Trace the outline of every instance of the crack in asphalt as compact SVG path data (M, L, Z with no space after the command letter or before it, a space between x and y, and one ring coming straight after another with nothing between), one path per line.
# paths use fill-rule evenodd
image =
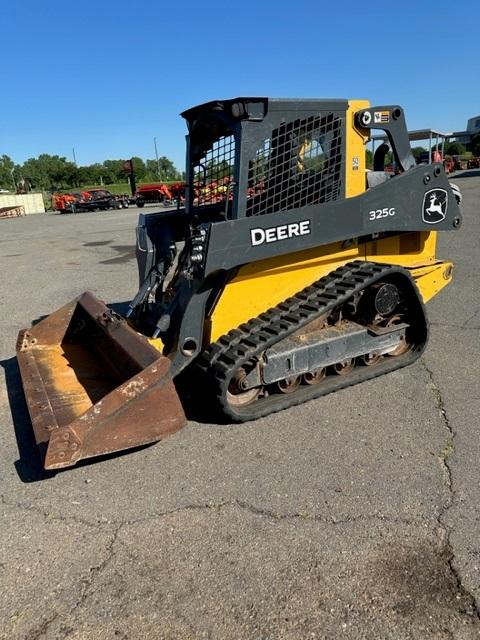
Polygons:
M226 508L235 508L246 511L258 517L265 518L275 521L290 521L294 520L318 522L335 526L363 521L379 520L389 522L411 524L414 520L388 516L379 512L368 514L362 514L340 518L319 516L296 512L288 514L277 514L273 510L260 508L245 501L236 500L197 504L186 505L166 511L152 514L146 517L109 524L112 529L110 539L103 552L102 557L98 563L89 567L86 573L80 580L81 586L80 594L73 605L65 612L56 611L51 617L44 620L40 626L30 632L28 637L37 640L47 637L51 630L56 640L66 640L74 630L74 621L76 615L92 593L96 582L116 556L116 547L122 530L130 526L155 520L188 511L202 511L219 512ZM448 539L449 532L446 526L439 520L440 528L439 541L445 545L448 552L447 563L448 568L454 578L458 592L465 596L471 604L471 613L480 618L474 597L464 586L458 573L453 564L454 560L453 550ZM52 626L58 623L59 619L63 619L53 632ZM58 520L69 520L68 516Z
M437 407L440 412L444 426L447 432L447 439L444 447L439 457L440 462L448 491L447 499L442 506L437 518L440 522L452 505L453 501L453 480L452 471L449 460L454 451L454 442L455 434L446 411L445 404L443 398L442 393L435 380L433 372L429 368L423 357L420 361L429 378L432 392L435 398Z
M32 640L39 640L45 637L52 626L60 617L72 615L87 597L89 587L93 582L96 574L102 572L113 556L113 547L117 538L122 524L113 531L112 539L106 548L106 556L100 563L89 568L87 577L82 579L83 584L81 594L77 602L64 614L58 609L49 617L42 621L40 625L30 631L28 637ZM40 508L33 505L25 505L19 502L9 502L2 493L0 496L0 504L40 515L47 521L52 522L73 522L96 530L100 527L112 526L111 524L99 521L94 523L76 516L60 516L54 515ZM60 636L65 639L69 634L71 630L66 635Z
M378 512L348 516L342 518L338 518L332 515L327 517L307 512L298 512L283 514L279 514L271 510L260 508L244 501L236 500L225 504L229 506L236 506L253 514L271 519L277 521L297 520L323 523L324 524L339 525L355 523L361 521L379 520L387 522L407 524L412 524L412 519L389 516Z
M412 524L412 520L389 516L378 512L349 516L338 518L332 515L327 517L305 512L278 513L270 509L262 508L241 500L229 500L199 504L184 505L170 510L154 513L144 517L119 521L97 522L93 523L78 517L69 515L61 516L55 516L34 505L25 505L19 502L10 502L0 493L0 503L12 507L41 515L46 520L64 522L70 521L84 525L90 528L107 527L111 528L111 538L105 549L101 561L90 567L84 577L80 578L81 588L80 594L76 601L66 612L56 611L50 617L43 620L40 625L29 632L29 637L33 640L40 640L46 637L54 624L61 618L65 621L55 631L55 638L62 640L68 638L72 631L67 621L72 619L88 598L96 581L106 569L115 556L115 546L123 529L127 527L160 519L188 511L202 511L219 512L226 508L236 508L247 512L253 515L277 522L286 521L314 522L337 526L347 525L361 521L380 520L386 522Z
M276 521L298 520L316 522L335 525L352 523L363 520L380 519L386 521L390 520L396 522L401 522L402 520L398 518L393 518L377 512L370 514L363 514L356 516L351 516L344 518L336 518L333 516L321 516L307 512L278 513L270 509L261 508L241 500L236 499L234 500L228 500L215 503L184 505L168 511L154 513L142 518L124 521L121 525L131 525L146 522L178 513L183 511L194 510L202 511L203 510L220 511L227 507L235 507L249 512L254 515L270 519ZM403 522L410 524L410 519Z
M462 328L467 328L467 325L472 321L479 315L480 315L480 309L477 309L473 314L472 316L466 319L462 326Z
M361 521L382 520L380 521L411 525L415 523L414 519L388 515L378 511L370 514L363 514L341 517L337 517L333 515L324 516L306 511L298 511L283 513L260 507L238 499L204 503L183 505L169 510L156 512L138 518L119 520L98 520L93 522L74 515L57 515L53 514L33 505L27 505L20 502L10 502L0 493L0 504L39 514L46 520L53 522L57 521L62 522L72 521L90 528L107 527L114 527L121 528L126 525L132 525L144 523L186 511L219 511L226 507L237 507L255 515L271 519L275 521L282 521L295 520L315 522L331 525L349 524Z
M97 581L115 557L117 544L121 532L124 528L160 519L188 511L196 511L219 512L227 508L239 509L256 516L276 522L288 521L311 522L337 526L348 525L362 521L379 521L410 525L414 523L414 519L403 518L384 514L378 511L368 514L361 514L342 517L328 516L299 511L287 513L278 513L271 509L263 508L239 499L185 505L161 512L152 513L144 517L115 521L93 522L71 515L57 516L33 505L25 505L20 502L10 503L4 495L0 495L0 502L8 506L41 514L47 521L72 521L91 528L101 526L111 528L110 540L106 546L101 559L98 563L88 568L87 572L79 581L81 585L80 594L73 605L66 612L56 611L28 635L34 640L40 640L46 637L56 623L54 637L63 640L69 637L73 630L71 624L80 608L85 604ZM445 515L453 502L453 480L449 457L454 449L454 432L444 405L443 397L428 366L423 361L423 366L430 379L437 406L441 413L443 422L448 433L447 443L440 457L448 492L448 496L436 517L438 528L437 535L440 542L444 544L447 551L446 565L454 580L458 591L469 601L472 614L480 621L480 611L474 596L464 585L461 577L455 566L455 556L450 540L450 531L444 520ZM58 625L59 617L63 621Z
M117 522L115 526L110 520L109 526L114 526L109 543L106 545L103 559L97 564L89 567L87 574L81 580L81 592L75 603L64 614L57 610L52 616L46 619L35 629L28 634L32 640L39 640L46 637L52 626L60 618L66 620L56 631L54 637L59 640L64 640L71 635L73 628L68 624L67 620L72 618L88 598L96 581L109 565L115 556L115 546L123 529L130 526L166 517L187 511L215 511L219 512L225 508L237 508L248 512L256 516L276 521L285 521L294 520L320 522L325 524L336 525L349 524L364 520L366 521L378 519L390 522L412 524L411 520L387 516L379 512L350 516L340 519L332 516L328 518L299 512L287 514L278 514L271 510L263 509L244 501L234 500L212 503L186 505L163 512L152 514L147 517ZM11 505L5 500L4 496L0 496L2 503L11 506L33 511L53 520L49 515L39 508L32 509L20 504ZM71 520L85 524L82 520L67 516L55 519L62 521Z
M80 608L87 598L94 583L97 577L100 576L115 556L115 551L114 547L121 530L125 525L121 524L113 530L111 538L105 549L105 557L96 565L90 567L87 574L82 580L82 586L80 595L78 599L68 611L66 617L75 616L76 611ZM54 635L57 640L63 640L69 637L72 633L73 629L64 624L59 631L62 635Z
M65 614L57 610L51 617L47 619L36 629L28 635L29 639L36 640L46 637L48 632L54 623L61 617L66 619L75 615L75 613L84 602L88 596L91 587L94 582L96 577L102 573L115 555L114 546L123 525L119 525L112 533L112 537L105 550L105 557L96 565L90 567L86 576L81 579L82 584L80 596ZM57 640L63 640L69 637L74 629L63 623L53 637Z
M37 506L16 501L8 501L4 494L0 494L0 504L18 509L23 511L32 512L41 515L46 520L52 522L58 521L61 522L66 522L71 521L88 527L97 529L98 527L110 525L112 522L98 520L95 522L73 515L68 515L62 516L51 513Z
M40 625L29 632L28 636L29 640L38 640L43 637L44 637L48 630L51 625L57 620L60 615L60 611L56 611L51 617L44 620Z
M465 324L460 324L462 325L450 323L445 322L431 321L429 326L449 328L453 329L474 332L478 332L478 327L470 327ZM477 314L476 313L473 317L466 321L469 322L473 320Z
M455 580L458 591L468 598L471 602L472 609L475 613L478 620L480 620L480 606L477 602L475 595L463 584L462 578L458 570L455 566L455 555L451 539L451 528L445 521L446 515L452 506L454 502L455 495L453 473L450 458L455 450L455 432L449 418L445 405L442 392L437 383L433 373L428 366L422 357L420 361L430 381L432 392L435 398L437 407L442 417L443 424L447 433L447 438L443 449L439 456L439 461L441 465L445 480L445 483L448 491L446 499L442 505L437 516L438 530L438 535L440 542L443 542L448 550L447 565L451 573Z

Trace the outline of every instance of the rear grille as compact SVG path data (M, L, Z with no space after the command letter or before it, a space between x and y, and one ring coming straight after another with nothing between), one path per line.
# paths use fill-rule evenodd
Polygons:
M234 135L220 137L197 163L193 166L194 186L194 198L193 202L194 206L201 206L225 201L233 199L233 182L235 155L235 139Z
M249 163L247 199L247 216L264 214L332 201L340 197L342 168L342 123L341 118L331 113L288 122L273 130L271 137L264 140Z

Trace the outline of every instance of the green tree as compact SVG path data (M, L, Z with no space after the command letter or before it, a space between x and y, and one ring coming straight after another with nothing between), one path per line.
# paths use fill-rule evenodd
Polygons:
M145 179L146 173L146 167L145 163L142 158L135 156L132 158L134 170L137 181L141 181Z
M159 160L149 159L145 161L146 169L145 180L151 182L159 181L162 182L169 182L179 180L181 180L181 173L177 170L172 161L162 155Z
M202 171L198 172L194 178L203 184L207 184L213 181L217 181L233 175L233 167L225 160L218 161L216 160L210 160L204 167Z
M35 158L30 158L23 163L18 172L20 178L24 179L31 185L33 189L43 189L47 190L51 188L52 184L48 175L47 169L44 163Z
M480 134L476 134L472 139L470 144L470 148L472 152L475 157L479 157L480 155Z
M0 156L0 188L10 190L14 190L14 184L12 174L15 168L15 164L13 160L7 155Z
M127 179L127 175L124 170L124 159L108 159L101 163L95 163L83 166L77 166L63 157L56 155L42 154L35 158L29 158L21 166L15 165L13 160L6 155L0 157L0 188L13 190L12 170L17 185L22 179L33 189L49 191L77 189L88 185L113 184L124 183ZM172 161L165 157L159 158L160 172L159 178L156 160L145 160L137 156L132 158L136 175L137 181L141 182L150 181L174 181L182 179L182 175L175 167Z
M103 181L104 167L99 163L95 163L91 165L82 166L78 168L78 184L74 186L89 185L99 185Z
M416 160L422 153L428 153L428 150L422 146L414 146L416 147L412 147L412 153Z
M444 150L446 155L462 155L466 152L466 148L462 143L455 141L451 142L449 142L445 143Z
M145 163L146 167L145 180L147 182L151 182L160 181L159 169L157 165L157 160L147 159Z
M21 178L25 179L33 189L49 190L69 188L77 181L78 171L76 165L69 161L64 157L42 154L37 158L30 158L21 166L18 172Z
M366 151L366 168L372 170L373 168L373 154L371 150L367 148Z
M180 179L181 175L174 165L173 162L164 156L159 158L161 181L174 181Z
M373 170L373 161L374 155L371 150L367 148L366 151L366 168L370 170ZM385 165L391 165L393 161L393 155L391 151L390 151L386 153L384 160Z
M122 160L105 160L103 163L103 176L102 176L104 184L112 184L125 181L125 176L126 176L123 165L124 161Z
M157 182L161 181L161 171L159 174L160 165L159 161L157 165L157 160L145 160L145 182Z

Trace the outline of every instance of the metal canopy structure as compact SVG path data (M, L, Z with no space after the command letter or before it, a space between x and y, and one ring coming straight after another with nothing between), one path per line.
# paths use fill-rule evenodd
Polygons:
M410 141L429 141L429 150L430 158L433 147L437 151L441 151L443 156L445 142L452 139L462 143L467 144L472 141L473 136L480 132L480 115L468 119L466 130L460 131L445 132L434 129L424 129L412 130L407 133ZM372 149L373 154L375 151L375 145L377 141L384 142L389 142L386 133L380 133L371 137Z
M431 158L432 150L440 151L444 158L444 147L447 140L457 137L458 132L444 132L434 129L421 129L417 130L412 130L408 132L409 141L427 141L428 139L429 145L428 150L429 154L429 158ZM376 142L388 142L388 138L386 134L378 134L371 137L372 153L374 156Z
M458 135L454 132L443 132L438 130L432 129L420 129L418 130L413 130L408 132L408 136L410 141L420 141L429 140L435 138L442 138L445 140ZM386 141L388 137L384 134L377 134L379 135L372 136L372 140L377 140Z

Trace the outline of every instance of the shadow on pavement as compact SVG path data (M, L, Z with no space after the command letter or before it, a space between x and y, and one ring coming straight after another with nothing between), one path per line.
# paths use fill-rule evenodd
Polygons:
M19 459L15 463L15 468L20 479L25 483L42 481L53 476L54 472L46 472L43 468L40 455L36 444L21 381L21 378L16 356L0 362L5 372L5 376L7 391L19 453Z
M188 420L194 421L205 424L228 424L227 419L220 415L218 411L213 410L211 406L205 404L204 380L193 375L188 370L178 376L174 381L176 389ZM130 301L122 301L120 302L108 303L108 307L121 316L125 317L128 310Z
M124 301L108 303L107 302L107 306L113 311L119 315L123 317L125 317L127 312L129 308L130 300L128 301Z
M452 179L463 178L480 177L480 170L463 170L465 171L460 171L455 173L454 175L450 176Z
M232 423L219 410L213 399L215 396L205 386L205 380L195 372L194 374L188 369L174 379L174 384L184 410L187 420L196 422L207 425L213 424L218 425L226 425Z
M42 453L37 446L23 390L20 373L16 357L0 361L0 366L4 368L8 396L15 432L19 454L19 458L14 464L17 473L22 482L28 483L37 482L51 478L64 470L52 471L45 471L42 464ZM130 449L79 461L75 466L81 467L118 457L150 447L155 443L135 447Z

